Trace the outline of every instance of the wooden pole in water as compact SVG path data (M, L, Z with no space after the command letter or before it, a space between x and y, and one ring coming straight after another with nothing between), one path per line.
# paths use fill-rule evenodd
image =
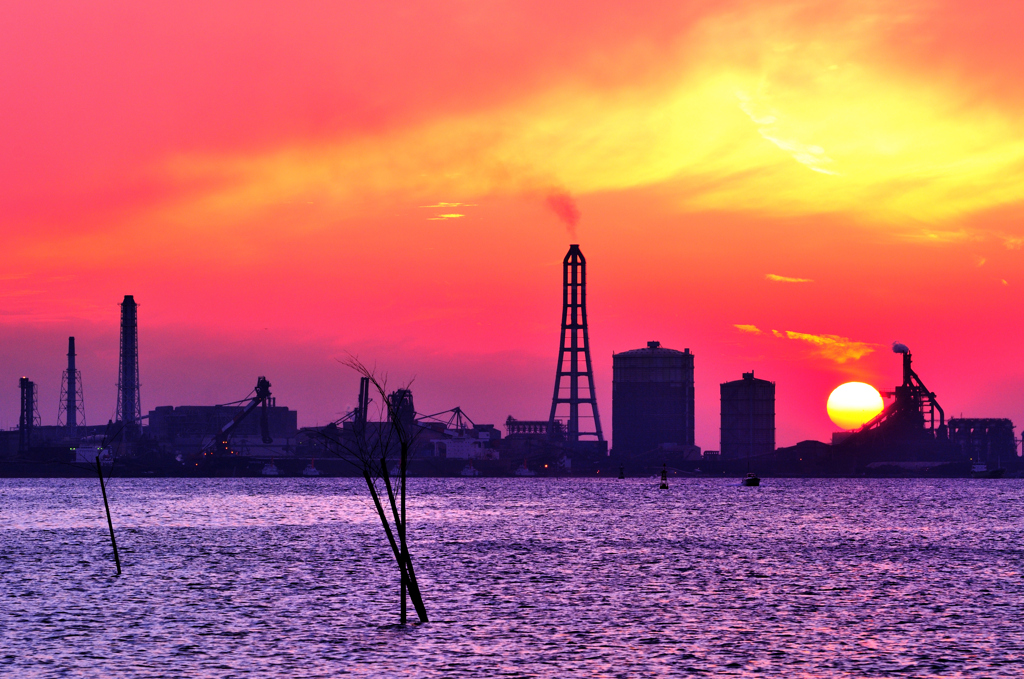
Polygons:
M117 575L121 575L121 566L119 558L111 516L103 479L100 458L98 455L96 461L98 474L106 513L117 571Z

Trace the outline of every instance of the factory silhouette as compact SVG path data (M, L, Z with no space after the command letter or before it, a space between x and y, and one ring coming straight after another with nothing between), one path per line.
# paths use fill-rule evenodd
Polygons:
M416 434L409 472L419 475L613 476L617 474L650 475L665 469L676 475L741 475L753 471L766 476L1019 476L1024 470L1010 419L945 418L945 411L914 370L909 347L896 343L892 350L903 359L903 383L884 395L893 400L882 413L855 432L835 433L831 442L806 441L784 448L775 448L775 383L745 372L736 380L720 384L720 449L702 451L694 442L695 419L694 354L649 341L645 347L613 354L611 396L614 446L610 448L603 432L592 365L586 306L586 259L574 243L563 260L563 298L559 348L549 417L545 420L506 419L503 432L496 425L475 423L459 407L428 415L417 413L409 388L392 392L390 413ZM323 443L383 424L369 422L370 388L363 377L357 407L325 427L298 428L297 411L276 404L270 380L259 375L251 392L237 402L211 406L160 406L142 414L139 379L138 307L131 294L122 301L116 416L100 426L85 423L81 373L75 365L75 337L69 338L67 368L63 374L57 426L41 426L34 381L21 377L19 428L0 432L0 476L60 476L81 474L98 459L108 467L117 464L120 474L233 476L350 474L354 472Z

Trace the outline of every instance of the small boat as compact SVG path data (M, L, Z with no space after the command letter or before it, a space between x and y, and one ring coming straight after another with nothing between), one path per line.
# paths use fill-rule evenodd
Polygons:
M272 461L265 464L261 472L263 476L272 476L274 477L279 476L279 471L273 461Z
M742 480L741 485L746 486L760 486L760 478L755 474L751 472Z
M473 477L480 476L480 471L475 469L471 461L460 472L461 476L468 477Z
M989 470L987 464L976 464L972 466L972 477L978 479L995 479L1002 478L1005 473L1005 470L1000 468Z
M314 462L315 461L311 459L310 463L306 466L302 472L302 475L308 477L316 477L321 475L321 472L315 468Z
M536 472L528 469L527 464L525 458L523 463L520 467L515 470L514 475L522 477L529 477L536 476Z
M79 445L72 449L75 453L75 463L82 463L94 466L98 457L102 466L105 470L113 465L113 460L112 449L108 446L105 447L100 436L92 436L83 438Z

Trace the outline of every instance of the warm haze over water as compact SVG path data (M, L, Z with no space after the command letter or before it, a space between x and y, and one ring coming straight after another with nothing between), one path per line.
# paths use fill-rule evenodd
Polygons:
M354 405L357 379L335 361L347 351L415 383L417 410L429 413L460 405L478 422L547 417L558 342L562 258L569 242L580 242L589 264L588 310L599 402L610 423L612 353L658 342L696 354L697 445L718 448L718 384L750 370L777 383L777 444L830 436L825 400L837 385L855 380L888 390L902 377L889 343L902 340L951 415L1022 418L1024 243L1024 100L1020 1L695 1L620 3L577 2L283 3L19 3L7 9L0 49L0 222L2 229L0 288L0 428L17 425L19 376L35 380L44 424L55 424L67 336L75 335L89 424L105 423L114 413L120 300L131 293L138 302L142 407L241 399L258 374L270 377L280 403L298 410L300 426L329 422Z

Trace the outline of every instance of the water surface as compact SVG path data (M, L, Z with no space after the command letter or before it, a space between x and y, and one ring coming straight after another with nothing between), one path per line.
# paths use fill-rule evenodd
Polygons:
M108 490L125 575L116 578L98 484L87 480L0 479L0 675L13 677L482 676L990 677L1024 675L1023 480L766 480L759 490L716 479L674 481L664 492L650 479L416 479L411 482L410 521L411 547L432 622L398 627L398 574L374 510L359 479L278 479L113 479Z

